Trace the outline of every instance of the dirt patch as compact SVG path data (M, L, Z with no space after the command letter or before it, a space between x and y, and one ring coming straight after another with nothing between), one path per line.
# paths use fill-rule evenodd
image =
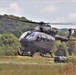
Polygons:
M60 75L76 75L76 62L73 64L69 64L67 68L65 68L62 72L61 70Z

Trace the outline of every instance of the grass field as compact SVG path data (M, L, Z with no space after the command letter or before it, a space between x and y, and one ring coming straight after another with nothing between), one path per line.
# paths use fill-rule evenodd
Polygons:
M0 56L0 75L62 75L60 74L66 75L66 73L64 73L64 69L65 71L68 66L68 64L66 63L54 63L53 58L46 58L38 56L31 57L27 57L15 56ZM69 75L68 73L67 75Z

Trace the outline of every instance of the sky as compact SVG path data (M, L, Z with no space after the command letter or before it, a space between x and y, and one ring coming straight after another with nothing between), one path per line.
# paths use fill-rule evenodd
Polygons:
M0 15L1 15L5 14L18 16L23 17L21 16L25 17L30 20L38 22L42 21L46 22L55 23L72 22L76 22L76 0L0 0ZM52 25L53 27L62 28L76 28L76 25Z

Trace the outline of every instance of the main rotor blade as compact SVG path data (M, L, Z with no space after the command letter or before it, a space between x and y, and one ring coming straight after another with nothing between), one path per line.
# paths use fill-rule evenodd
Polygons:
M56 25L76 25L76 22L67 22L63 23L51 23L49 24Z
M0 16L0 18L4 18L11 19L18 21L27 22L27 23L40 24L46 24L59 25L76 25L76 22L71 22L59 23L46 23L42 21L43 22L38 22L26 20L23 20L15 18L5 17L7 16L4 17Z
M46 23L42 21L40 22L31 21L27 20L23 20L15 18L5 17L0 16L0 18L4 18L11 19L18 21L30 23L37 24L41 24L39 25L44 24L49 24L51 23Z
M27 23L31 23L40 24L37 22L30 21L26 20L23 20L15 18L14 18L2 17L0 15L0 18L4 18L11 19L18 21L27 22Z

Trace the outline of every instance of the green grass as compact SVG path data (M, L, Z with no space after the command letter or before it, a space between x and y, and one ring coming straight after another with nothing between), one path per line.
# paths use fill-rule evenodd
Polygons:
M62 72L63 68L63 66L58 64L59 65L38 65L40 64L34 65L27 65L29 64L24 65L10 64L0 64L0 75L56 75L61 72Z
M54 60L55 59L51 58L46 58L38 56L31 57L27 57L13 56L14 57L10 56L1 56L0 59L0 75L58 75L63 72L63 70L67 67L65 66L69 66L65 63L54 63L53 59Z
M54 63L53 58L46 58L38 56L32 57L27 57L15 56L0 56L0 63L3 63L1 62L6 63L18 63L16 62L21 63L37 63L46 64L44 63L49 64Z

